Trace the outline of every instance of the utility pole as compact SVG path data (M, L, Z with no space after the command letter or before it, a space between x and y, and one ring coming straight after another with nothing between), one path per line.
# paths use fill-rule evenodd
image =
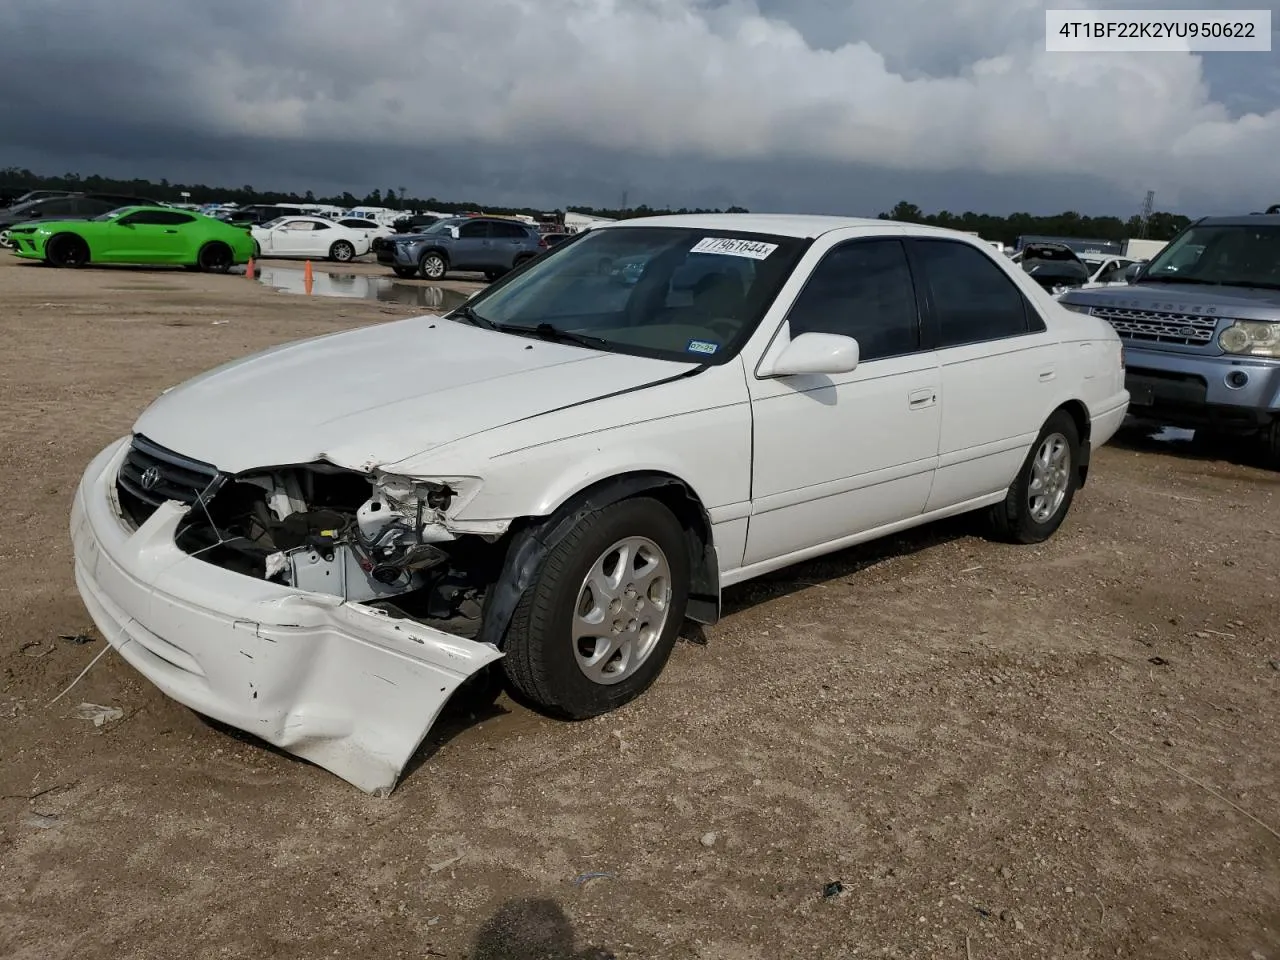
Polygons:
M1140 238L1143 239L1147 238L1149 226L1149 221L1153 211L1155 190L1148 190L1146 196L1142 209L1141 217Z
M628 210L627 204L628 200L628 191L624 190L622 194L621 212L624 213Z

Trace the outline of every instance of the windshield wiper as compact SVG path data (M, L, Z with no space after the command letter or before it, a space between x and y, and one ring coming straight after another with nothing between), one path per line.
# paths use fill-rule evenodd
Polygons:
M605 347L609 344L608 340L600 337L564 330L549 323L544 322L532 327L513 325L498 325L495 329L519 335L534 336L553 342L568 343L594 349Z
M452 311L446 316L450 319L459 319L485 329L496 330L499 326L487 318L478 315L468 304L463 304Z

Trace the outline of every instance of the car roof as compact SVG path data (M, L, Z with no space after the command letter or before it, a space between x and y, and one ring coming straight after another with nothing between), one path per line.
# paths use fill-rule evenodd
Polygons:
M1206 217L1192 224L1192 226L1280 226L1280 214L1269 215L1265 214L1251 214L1243 215Z
M335 221L323 217L307 214L295 214L283 213L278 219L300 220L320 222L328 224L334 223ZM343 218L346 219L359 219L357 218Z
M780 214L691 214L687 215L667 215L629 219L593 225L592 230L615 228L621 226L669 227L717 230L730 230L811 239L834 230L853 228L909 227L921 233L952 237L958 236L977 242L979 238L956 231L916 224L881 219L816 215Z

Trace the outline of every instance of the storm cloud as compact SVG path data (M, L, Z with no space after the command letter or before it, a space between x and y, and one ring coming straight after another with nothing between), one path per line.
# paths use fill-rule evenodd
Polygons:
M1166 210L1254 209L1279 200L1270 161L1280 152L1280 71L1274 54L1046 54L1042 0L548 0L387 0L364 6L336 0L227 0L215 5L159 0L13 0L0 6L0 57L10 81L0 108L0 165L326 192L406 186L410 194L539 205L644 203L872 213L905 198L932 208L1133 213L1148 188Z

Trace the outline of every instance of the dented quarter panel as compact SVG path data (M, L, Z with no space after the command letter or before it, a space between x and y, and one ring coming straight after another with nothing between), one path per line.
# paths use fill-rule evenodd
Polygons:
M76 495L71 519L77 584L94 621L113 648L168 696L207 716L229 724L324 767L368 793L387 794L453 692L467 678L502 655L494 646L470 641L328 595L309 593L232 573L183 553L174 543L174 532L186 508L170 501L135 531L127 528L113 511L109 487L127 441L120 441L93 460Z

